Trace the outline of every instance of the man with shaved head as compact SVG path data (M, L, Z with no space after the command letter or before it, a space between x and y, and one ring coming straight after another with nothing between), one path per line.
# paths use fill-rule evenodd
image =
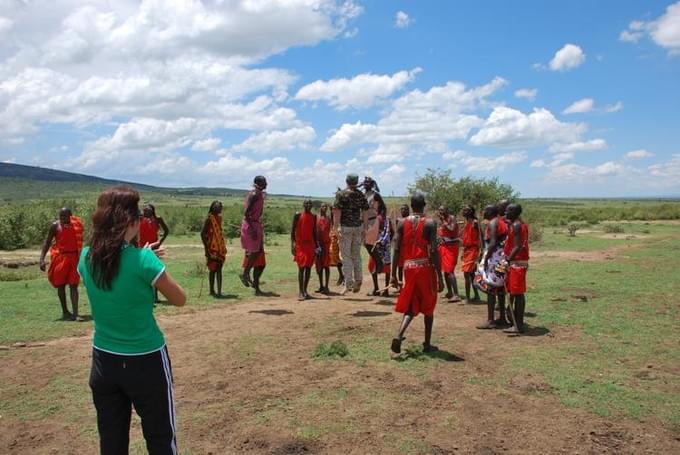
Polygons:
M437 223L424 215L425 204L425 196L421 193L415 193L411 199L411 206L413 214L404 219L397 228L394 251L394 257L401 257L404 261L404 284L395 307L395 311L403 314L403 318L397 333L391 344L391 350L395 353L401 353L401 346L406 330L411 322L419 313L424 313L425 333L423 348L424 353L434 352L439 349L431 343L434 315L438 293L442 291L444 287L437 244ZM398 265L395 260L392 265L392 286L398 286Z
M77 271L78 262L83 241L83 226L79 218L74 216L69 208L63 207L59 213L59 219L50 226L49 231L41 252L39 266L42 271L46 270L45 256L50 250L50 263L48 271L48 281L56 288L62 309L62 320L78 321L78 288L80 277ZM66 296L66 285L69 286L70 296L73 312L68 311Z
M299 301L311 298L307 291L311 273L311 268L315 262L317 250L320 253L320 248L317 241L317 217L311 211L313 205L311 199L305 199L303 203L303 212L299 212L294 215L291 232L291 251L294 260L298 266Z

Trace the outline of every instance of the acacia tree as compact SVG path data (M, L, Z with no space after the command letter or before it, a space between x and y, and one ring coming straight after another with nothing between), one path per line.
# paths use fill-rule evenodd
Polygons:
M451 177L451 170L444 170L428 169L424 175L418 176L413 184L407 187L410 194L419 191L425 194L430 209L435 209L442 205L446 207L453 213L457 213L466 205L472 205L480 213L484 206L506 199L512 201L517 199L520 195L508 184L500 183L497 178L486 179L482 178L477 179L469 177L462 177L457 180Z

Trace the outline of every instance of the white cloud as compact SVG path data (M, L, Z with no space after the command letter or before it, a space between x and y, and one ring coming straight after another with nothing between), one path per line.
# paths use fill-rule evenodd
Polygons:
M651 176L654 177L651 181L655 186L667 188L675 188L676 191L680 190L679 181L680 183L680 154L673 154L671 159L668 162L651 165L647 169Z
M553 58L549 63L549 68L553 71L565 71L573 69L583 64L586 59L586 55L579 46L572 44L565 44L561 49L556 52Z
M560 142L567 143L576 142L585 130L585 125L573 123L564 123L557 120L549 110L542 108L535 108L531 114L525 114L518 110L503 106L494 108L488 119L484 123L479 131L469 139L469 143L478 146L516 147L532 147Z
M408 14L402 11L398 11L395 16L395 27L400 28L406 28L412 23L412 19L410 18Z
M629 25L628 29L621 32L619 36L620 41L637 43L644 35L645 30L646 26L644 22L640 21L632 21Z
M488 156L474 155L461 150L455 150L457 151L447 152L442 155L443 160L456 162L462 164L468 172L473 172L492 173L502 171L506 168L527 160L528 154L524 151L512 152L495 156ZM447 167L456 167L452 164Z
M415 90L405 94L393 101L391 106L376 124L367 124L360 121L352 124L346 123L332 133L322 146L321 151L335 151L361 144L391 144L395 143L408 144L418 144L431 148L436 148L451 140L466 138L471 130L484 124L481 118L468 113L488 104L486 99L508 82L498 77L485 85L469 89L459 82L449 82L443 86L435 86L425 92Z
M619 37L620 41L637 43L643 36L648 35L658 45L662 47L668 51L670 55L675 55L680 54L680 1L668 6L664 14L654 20L646 22L637 20L631 22L626 30L622 31Z
M221 142L221 139L212 137L196 141L192 146L192 150L197 151L203 151L207 152L216 150L219 146Z
M568 107L563 111L564 114L585 113L592 111L594 108L594 100L591 98L585 98L575 102Z
M366 162L369 164L384 164L401 162L408 156L411 151L411 149L408 144L403 144L396 143L392 144L380 144L375 150L367 152L368 157Z
M604 107L604 111L610 113L617 112L623 109L623 102L619 101L612 105L608 105Z
M600 176L617 174L621 173L625 168L622 164L611 162L613 161L609 161L595 167L594 170L595 173Z
M293 128L285 130L275 131L265 131L249 137L241 143L231 147L231 151L251 151L259 153L267 153L277 151L288 151L296 149L307 149L312 141L317 137L315 131L310 125L305 127Z
M643 149L638 149L640 150L636 150L628 152L623 156L627 159L640 159L649 158L654 156L654 154L648 151Z
M533 89L523 88L524 89L519 89L514 92L514 96L518 98L523 98L532 101L536 98L538 91L537 89Z
M10 30L13 27L14 21L8 18L1 16L0 17L0 34Z
M530 163L530 167L535 168L542 168L546 166L546 162L544 160L540 159L539 160L535 160Z
M349 108L366 108L372 106L376 101L389 97L408 83L413 81L421 69L416 68L410 71L401 71L391 75L376 75L368 73L358 75L351 79L334 79L327 81L318 80L302 87L295 95L295 99L311 101L324 100L337 109L342 110Z
M364 9L350 0L295 0L287 2L255 2L248 0L205 2L190 0L144 0L140 2L77 2L70 0L53 0L49 4L32 2L4 2L0 25L3 35L3 52L0 56L0 136L14 136L38 131L45 125L57 123L76 129L113 120L147 118L168 121L186 118L209 122L215 128L278 129L295 126L295 111L273 105L287 100L287 89L297 78L287 70L262 67L262 59L295 46L312 45L342 36ZM263 99L268 101L267 118L257 111L249 118L243 106L257 107ZM231 115L237 111L244 115L238 120Z
M600 138L587 141L580 141L569 143L557 143L550 146L550 151L553 153L573 153L577 152L588 151L601 150L607 148L607 144L605 140Z

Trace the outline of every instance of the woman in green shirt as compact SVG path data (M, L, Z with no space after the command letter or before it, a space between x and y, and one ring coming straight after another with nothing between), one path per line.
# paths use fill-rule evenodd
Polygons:
M141 249L132 247L130 243L137 235L140 223L139 206L139 193L128 186L116 186L106 190L99 196L96 209L92 216L92 229L89 246L83 249L77 269L86 288L92 311L94 326L92 367L89 381L97 414L101 454L128 454L131 411L133 405L140 418L149 454L177 454L175 414L171 366L165 341L153 315L154 286L164 295L170 304L182 307L186 301L185 293L169 274L158 257L163 255L157 243Z

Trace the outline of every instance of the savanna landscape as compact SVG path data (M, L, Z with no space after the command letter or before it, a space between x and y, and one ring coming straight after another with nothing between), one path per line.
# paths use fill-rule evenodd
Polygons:
M266 267L262 285L267 297L256 297L237 280L242 254L236 230L244 194L229 190L180 191L140 186L143 201L152 201L171 228L164 262L188 293L188 305L179 309L161 303L154 309L172 355L180 454L233 453L274 454L323 453L449 454L454 453L678 453L680 447L680 339L677 327L680 289L680 204L677 200L571 199L519 199L533 231L527 298L527 332L519 337L474 328L485 315L485 305L438 302L433 339L440 352L423 353L421 317L409 329L402 354L394 355L388 349L400 318L393 310L395 297L367 297L368 285L358 294L315 294L313 300L296 301L296 269L290 255L289 222L303 201L300 197L271 195L267 201ZM0 453L97 453L97 427L88 384L92 327L86 293L80 288L82 322L61 322L56 294L37 265L41 240L60 206L69 205L86 223L97 193L107 183L87 181L75 185L20 177L3 177L0 219L3 245L0 257ZM228 257L225 267L225 299L208 296L205 262L198 231L212 199L224 201ZM146 453L138 417L134 416L131 433L131 453ZM392 211L406 199L393 197L388 203ZM61 198L61 184L77 190ZM338 277L332 269L331 284Z

